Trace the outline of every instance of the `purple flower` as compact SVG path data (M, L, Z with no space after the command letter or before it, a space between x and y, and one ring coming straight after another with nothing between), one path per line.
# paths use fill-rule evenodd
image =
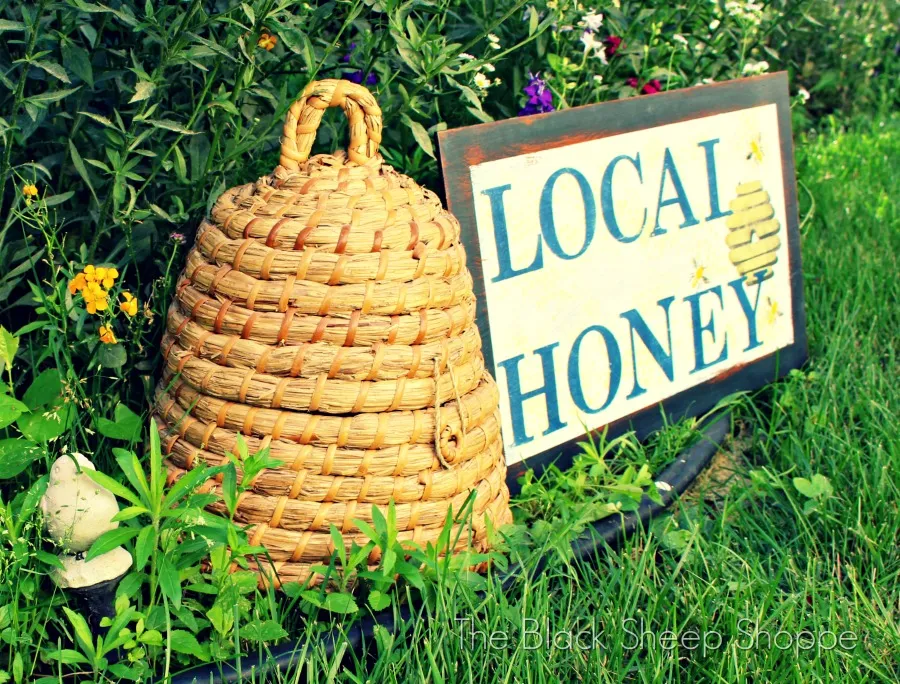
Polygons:
M170 239L177 244L184 244L186 241L186 237L183 233L177 232L172 232L170 235Z
M364 80L367 85L376 85L378 82L378 77L376 73L372 72L364 76L362 70L355 70L344 74L345 79L357 84L361 84Z
M349 63L351 59L352 54L355 50L357 46L356 42L351 42L348 49L348 52L341 57L341 62L345 63Z
M547 86L545 80L540 77L540 74L533 74L529 73L529 83L523 90L528 97L526 104L519 112L518 116L526 116L539 113L545 113L555 111L551 90Z
M376 85L379 81L378 76L374 72L365 74L361 70L353 68L351 64L352 56L358 46L355 42L351 42L348 48L348 52L341 57L341 62L348 65L353 70L348 72L344 71L344 78L354 83L359 84L364 82L368 85Z

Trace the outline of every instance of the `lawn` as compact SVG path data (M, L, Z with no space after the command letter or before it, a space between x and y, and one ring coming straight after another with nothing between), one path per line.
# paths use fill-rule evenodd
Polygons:
M542 554L554 558L543 575L526 574L504 590L497 573L488 579L484 598L461 583L433 588L417 619L403 623L397 634L377 627L368 658L339 640L333 655L308 643L298 655L308 658L305 668L280 675L284 682L307 676L310 681L556 681L563 680L718 681L898 681L900 677L900 478L898 360L900 216L894 199L900 192L900 121L842 129L834 126L796 145L810 360L806 369L733 406L733 433L708 476L680 502L673 515L592 562L567 561L550 549ZM644 455L656 470L674 458L691 426L674 426L646 446ZM534 510L532 502L520 503L520 513Z

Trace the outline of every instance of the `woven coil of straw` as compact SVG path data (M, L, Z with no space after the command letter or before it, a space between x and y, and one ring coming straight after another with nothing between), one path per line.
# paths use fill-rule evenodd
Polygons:
M372 521L372 508L394 504L400 540L420 543L437 542L448 516L470 508L472 516L456 523L463 532L452 551L488 548L490 530L511 521L495 383L485 369L475 318L475 299L457 222L433 193L383 163L379 150L382 112L366 88L346 81L325 80L311 83L287 113L279 165L271 175L222 193L201 225L176 289L161 346L165 367L156 395L155 420L166 456L170 485L195 466L228 464L241 436L251 454L266 449L281 465L260 471L239 497L235 521L247 525L250 543L265 547L268 555L250 564L264 583L317 581L310 568L328 560L335 549L329 527L341 529L346 545L367 543L353 520ZM342 107L350 125L348 151L308 157L325 108ZM200 487L204 492L219 493L222 475ZM210 511L226 515L224 502L211 504Z

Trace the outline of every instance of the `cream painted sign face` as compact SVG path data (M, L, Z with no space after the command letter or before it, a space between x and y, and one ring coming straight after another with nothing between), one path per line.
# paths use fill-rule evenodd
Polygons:
M480 275L493 372L501 391L502 430L507 463L514 464L573 442L589 431L650 411L659 416L658 404L677 396L689 403L676 412L689 415L691 389L698 407L709 407L709 395L724 396L716 382L796 344L796 288L799 266L790 246L796 223L792 176L786 184L782 121L776 101L705 115L473 163L467 167L473 221L463 229L476 232Z

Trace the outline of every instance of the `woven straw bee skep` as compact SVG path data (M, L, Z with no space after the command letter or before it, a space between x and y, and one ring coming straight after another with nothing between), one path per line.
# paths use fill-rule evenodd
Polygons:
M235 520L247 526L251 543L265 547L272 562L261 558L254 566L264 583L303 582L310 578L311 566L328 561L333 551L330 525L340 528L348 545L367 541L352 520L372 521L372 505L385 510L393 500L400 539L424 544L437 541L451 508L455 516L472 498L472 534L462 534L456 550L487 547L489 523L496 527L511 521L499 424L497 387L485 369L475 318L475 299L457 222L434 194L385 164L378 152L382 126L381 113L372 95L362 86L338 79L311 83L287 113L279 163L272 175L222 193L199 230L170 307L162 347L164 375L157 389L155 419L166 455L170 484L194 467L227 463L241 434L251 454L266 448L282 465L260 472L239 500ZM348 151L308 158L325 108L342 107L351 129ZM222 480L205 482L201 490L218 494ZM209 510L223 515L226 507L218 501Z

